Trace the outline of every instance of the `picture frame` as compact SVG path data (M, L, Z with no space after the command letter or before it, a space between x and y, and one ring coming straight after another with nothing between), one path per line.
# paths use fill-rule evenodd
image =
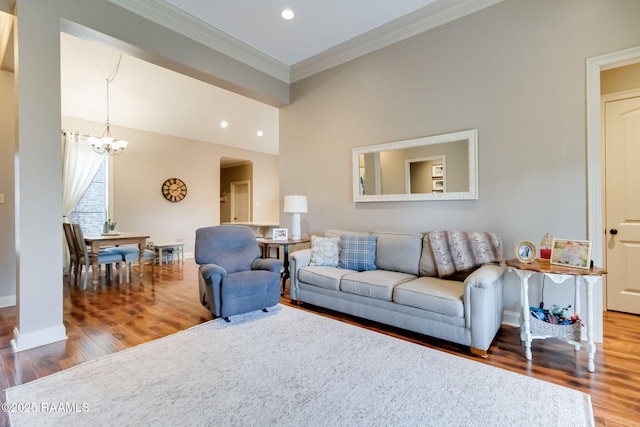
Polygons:
M444 165L442 164L435 164L437 165L432 165L432 177L436 178L437 177L443 177L444 175Z
M432 182L432 190L435 191L442 191L444 188L444 180L442 179L434 179Z
M273 230L272 240L284 241L288 240L288 229L286 228L275 228Z
M515 251L516 257L520 262L525 263L530 263L534 261L536 257L537 253L537 248L532 242L528 241L523 241L517 245Z
M591 258L592 242L587 240L577 240L554 238L552 244L552 249L550 263L567 267L586 269L591 269Z

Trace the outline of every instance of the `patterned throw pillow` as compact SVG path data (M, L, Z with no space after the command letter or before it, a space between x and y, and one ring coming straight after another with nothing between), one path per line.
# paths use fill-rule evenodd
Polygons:
M318 237L311 235L311 257L309 265L316 266L324 266L337 267L339 262L339 238Z
M346 235L342 235L341 238L339 262L338 268L360 271L375 270L376 268L375 261L376 251L377 235L364 236Z

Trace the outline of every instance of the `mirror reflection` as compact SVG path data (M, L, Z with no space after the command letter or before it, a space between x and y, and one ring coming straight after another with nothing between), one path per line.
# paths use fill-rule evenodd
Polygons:
M477 130L465 131L389 143L353 149L354 201L452 200L477 199Z

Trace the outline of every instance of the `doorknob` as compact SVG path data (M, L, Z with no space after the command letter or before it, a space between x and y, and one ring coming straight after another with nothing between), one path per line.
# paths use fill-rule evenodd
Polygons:
M611 235L616 235L618 232L618 230L616 229L612 229L609 231Z

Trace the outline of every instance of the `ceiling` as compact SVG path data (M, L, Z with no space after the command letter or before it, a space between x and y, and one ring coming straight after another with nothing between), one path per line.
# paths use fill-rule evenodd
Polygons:
M224 53L286 82L294 81L494 4L502 0L236 0L109 0L109 1ZM278 109L124 54L116 76L110 87L110 121L114 126L121 126L237 147L278 155ZM114 49L82 40L63 33L61 39L62 115L104 123L106 116L106 79L113 71L119 54ZM295 14L294 19L286 21L279 14L288 6ZM13 50L7 49L2 62L5 70L8 56ZM224 120L230 125L223 129L219 124Z

